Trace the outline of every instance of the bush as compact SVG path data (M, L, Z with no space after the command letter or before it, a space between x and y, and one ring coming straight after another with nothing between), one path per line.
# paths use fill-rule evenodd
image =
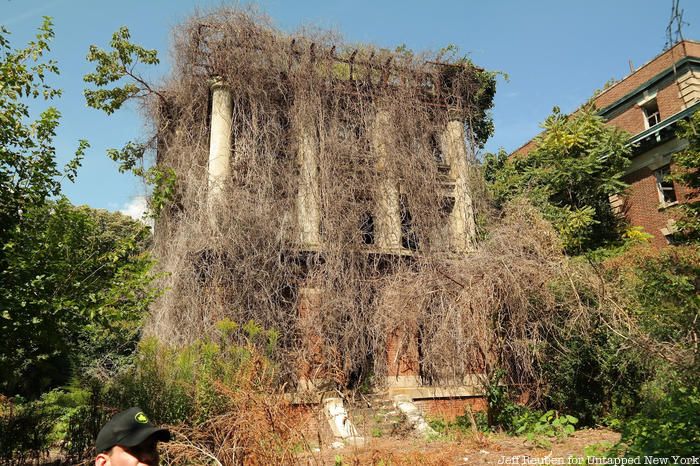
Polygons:
M13 465L20 465L27 464L31 461L38 461L42 456L46 456L55 438L53 434L55 425L61 413L49 404L42 401L27 402L18 396L13 399L0 398L0 458L2 464Z
M249 461L265 464L290 463L298 440L294 423L290 420L286 402L279 391L275 368L268 357L277 343L278 333L273 330L266 330L252 322L241 325L228 320L218 323L216 335L178 348L163 344L154 338L145 338L141 343L133 366L119 375L103 392L103 402L117 411L132 406L141 406L158 424L169 424L176 440L164 445L163 464L210 464L214 457L223 464L234 465Z
M700 388L684 386L675 381L669 391L663 390L649 396L640 413L632 417L624 426L622 438L622 442L627 444L626 456L637 456L650 455L667 457L673 455L687 457L695 455L700 451Z

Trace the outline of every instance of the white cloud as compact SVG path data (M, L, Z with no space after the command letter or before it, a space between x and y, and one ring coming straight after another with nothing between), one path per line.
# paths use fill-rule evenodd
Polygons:
M124 205L118 212L131 217L144 223L148 225L152 225L152 220L145 217L148 211L148 204L147 200L145 196L136 196Z

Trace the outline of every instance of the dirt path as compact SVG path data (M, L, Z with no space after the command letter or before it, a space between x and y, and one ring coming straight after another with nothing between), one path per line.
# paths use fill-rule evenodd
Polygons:
M563 440L553 440L548 448L534 446L522 437L512 437L502 434L456 434L431 440L411 438L371 438L364 447L346 447L338 450L324 449L307 460L309 465L368 465L383 466L414 465L482 465L515 464L521 465L536 464L583 464L578 460L585 456L584 447L602 442L616 443L619 439L619 434L605 429L584 429Z

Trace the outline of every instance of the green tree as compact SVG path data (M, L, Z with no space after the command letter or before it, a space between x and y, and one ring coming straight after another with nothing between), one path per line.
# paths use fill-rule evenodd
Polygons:
M605 124L603 119L597 115L592 106L586 106L570 116L562 114L557 107L543 124L544 131L535 139L535 148L529 154L510 157L503 151L485 156L485 175L496 203L500 206L516 196L527 196L553 224L561 236L567 252L577 254L599 247L620 238L619 220L612 210L609 201L609 196L623 191L627 185L621 179L628 164L631 148L626 143L628 136L620 130Z
M31 122L29 101L38 99L51 100L59 96L62 92L46 83L49 76L58 73L57 63L52 60L44 60L45 53L49 51L49 44L54 35L50 19L45 17L35 39L22 49L12 49L8 37L10 32L0 25L0 238L5 242L5 237L21 223L22 213L35 206L40 206L51 196L59 194L61 177L74 180L85 150L88 146L87 141L81 140L75 156L62 170L57 165L55 148L52 141L61 115L55 107L50 106ZM2 251L0 251L0 268L2 265Z
M675 236L679 241L688 243L693 242L697 243L700 239L700 112L695 112L689 120L680 122L677 132L677 136L688 140L688 148L674 155L673 159L674 163L673 172L670 178L686 186L689 190L686 201L678 207L680 216L676 224L678 232Z
M23 215L21 230L3 245L6 255L6 267L0 272L2 313L0 320L0 391L6 394L20 394L33 397L48 389L67 382L77 367L82 368L97 360L109 367L117 363L118 358L134 349L141 321L155 293L149 273L151 261L143 251L150 235L148 227L121 215L84 207L75 207L62 198L31 209Z
M86 89L84 93L88 106L103 111L109 115L120 109L127 101L135 99L142 100L155 96L167 107L167 98L151 86L146 79L136 72L140 65L147 65L151 66L159 64L156 50L146 49L131 42L130 30L126 27L122 27L112 35L110 43L111 51L105 51L94 45L90 45L87 60L95 63L95 71L84 75L84 81L95 86L95 89ZM146 151L152 146L154 139L147 142L130 141L122 149L108 149L108 155L119 164L119 171L124 172L129 171L142 178L152 189L149 204L151 214L157 216L161 209L167 204L174 194L175 182L174 170L155 166L144 168L143 162Z
M44 390L67 381L77 367L106 350L118 355L133 346L139 322L155 292L151 286L150 259L143 252L149 236L148 228L123 216L71 205L60 193L63 179L74 180L87 142L81 140L76 154L64 168L58 168L53 140L59 121L59 112L52 106L31 121L31 99L55 99L61 92L46 83L49 75L58 73L57 63L43 59L53 34L50 20L46 17L34 40L19 50L11 47L6 29L0 28L0 195L0 394L36 397ZM110 345L101 346L106 337Z

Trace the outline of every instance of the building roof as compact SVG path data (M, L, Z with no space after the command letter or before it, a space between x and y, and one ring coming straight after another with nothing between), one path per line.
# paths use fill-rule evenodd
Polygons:
M635 70L627 76L601 92L591 100L602 116L607 116L618 107L628 102L681 67L692 63L700 65L700 41L684 40L679 42L669 49L662 52ZM534 137L515 150L510 155L525 155L535 148L536 144ZM675 121L679 118L674 118L682 112L678 112L668 116ZM633 135L632 141L643 132ZM683 112L698 107L694 105Z

